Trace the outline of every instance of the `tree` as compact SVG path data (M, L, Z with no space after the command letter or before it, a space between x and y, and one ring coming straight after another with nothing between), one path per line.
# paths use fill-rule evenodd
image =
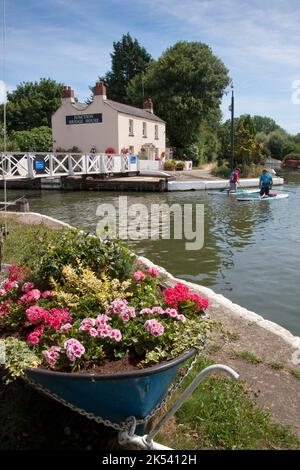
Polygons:
M255 128L257 133L264 132L262 133L269 134L277 129L281 129L279 125L275 122L275 120L269 117L268 117L256 115L252 117Z
M22 151L43 152L48 152L52 150L52 132L50 128L46 126L43 126L38 128L34 128L30 130L20 131L15 131L11 132L10 136L10 140L14 143L14 149L15 151L19 149Z
M270 133L268 137L268 147L271 153L271 156L276 159L282 160L284 156L283 154L283 150L285 143L287 139L287 133L284 131L278 129Z
M246 166L252 164L252 163L257 164L262 163L264 159L262 152L263 148L263 144L257 143L255 139L256 135L254 125L252 118L248 115L239 117L237 127L235 133L235 163L242 166Z
M227 69L220 59L213 54L209 46L199 42L178 42L167 50L157 61L151 63L145 72L144 79L145 96L152 98L156 114L167 122L167 132L171 147L183 148L199 142L199 134L201 121L209 121L212 115L219 114L221 100L225 89L230 82ZM128 86L128 95L133 103L138 104L142 102L141 75L133 78Z
M136 38L134 40L128 32L120 41L113 43L113 53L111 54L112 62L112 66L111 71L104 76L98 78L107 85L107 94L110 99L124 103L130 103L130 100L127 94L127 86L131 79L145 72L152 58L145 48L140 45Z
M43 126L51 127L51 115L57 110L61 103L61 93L63 88L63 84L55 82L54 80L42 78L39 82L24 82L17 86L16 90L7 94L7 127L8 131L17 131L28 130ZM3 113L3 104L2 106L2 115Z

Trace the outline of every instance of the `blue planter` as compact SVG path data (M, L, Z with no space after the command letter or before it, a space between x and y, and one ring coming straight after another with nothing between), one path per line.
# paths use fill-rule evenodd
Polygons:
M137 419L145 418L162 400L175 376L181 364L196 353L195 349L191 350L170 361L151 367L134 371L112 374L64 373L38 368L31 368L26 370L25 374L30 380L72 404L88 412L117 423L125 420L132 415ZM143 433L145 426L139 427L138 432Z

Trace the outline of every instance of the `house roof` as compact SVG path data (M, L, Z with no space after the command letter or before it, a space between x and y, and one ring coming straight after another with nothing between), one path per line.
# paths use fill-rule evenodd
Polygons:
M162 119L155 115L143 109L142 109L127 105L107 99L103 102L115 110L121 113L131 115L145 119L146 119L163 123L166 123Z

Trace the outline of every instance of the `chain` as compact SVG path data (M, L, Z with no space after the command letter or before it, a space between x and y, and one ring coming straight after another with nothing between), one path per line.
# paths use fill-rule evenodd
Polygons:
M119 423L113 422L100 416L97 416L93 413L85 410L77 406L72 404L31 379L26 376L23 377L25 381L47 396L51 398L83 416L98 423L114 429L118 431L128 431L130 435L133 435L136 426L144 424L154 417L155 414L161 410L174 395L185 379L189 374L198 360L199 352L197 351L196 355L184 374L180 376L176 383L172 386L164 399L145 417L136 421L134 415Z

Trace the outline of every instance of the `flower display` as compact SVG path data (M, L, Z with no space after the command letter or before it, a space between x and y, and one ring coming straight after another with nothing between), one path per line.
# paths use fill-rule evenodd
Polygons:
M133 361L135 367L143 367L173 358L192 347L201 348L210 328L209 320L202 315L208 306L208 300L193 292L183 283L177 283L175 287L163 289L160 283L158 270L155 266L147 267L122 251L119 247L114 245L112 250L108 251L109 243L72 233L68 238L60 235L53 246L43 249L44 257L36 264L10 267L5 281L0 286L0 336L8 333L22 341L36 357L35 363L54 370L72 372L78 370L85 370L127 357L128 362ZM77 254L71 251L71 245L81 242L77 252L85 253L85 257L78 259ZM97 271L97 265L94 261L95 257L103 263L102 271ZM111 264L120 267L112 269Z

